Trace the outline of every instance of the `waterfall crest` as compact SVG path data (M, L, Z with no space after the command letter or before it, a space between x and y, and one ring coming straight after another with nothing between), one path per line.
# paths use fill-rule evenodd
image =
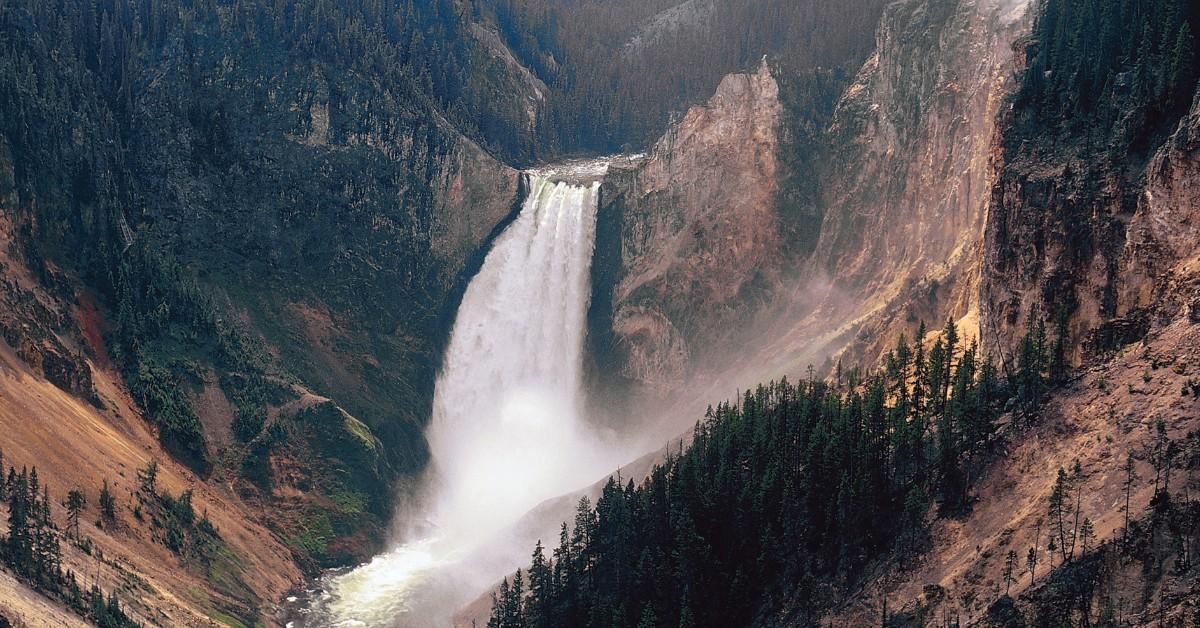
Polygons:
M586 455L588 442L578 422L582 408L582 360L586 312L590 296L589 273L593 250L598 183L585 187L553 182L531 175L531 193L519 218L501 235L463 297L436 389L432 422L427 433L433 461L437 496L431 518L446 535L475 534L496 520L513 522L542 499L574 489L599 477L580 455ZM589 472L582 477L576 468Z
M611 470L612 461L583 423L583 355L599 184L573 185L530 173L529 194L517 219L498 237L478 273L469 284L458 311L435 391L433 413L427 433L431 456L416 526L410 526L395 548L351 572L329 579L308 625L361 626L448 626L452 612L526 560L527 546L499 553L487 545L504 544L496 538L539 502L589 484Z

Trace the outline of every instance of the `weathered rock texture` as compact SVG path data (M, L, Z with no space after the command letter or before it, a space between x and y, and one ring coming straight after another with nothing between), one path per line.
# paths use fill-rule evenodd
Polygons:
M1032 307L1038 307L1042 316L1067 315L1073 361L1079 363L1134 342L1157 325L1165 324L1191 308L1197 297L1197 256L1200 251L1200 185L1196 176L1200 171L1200 104L1194 99L1190 109L1164 143L1145 156L1131 153L1116 161L1102 157L1103 148L1091 148L1084 138L1068 138L1052 148L1036 147L1037 140L1003 141L1003 131L996 150L996 173L984 252L983 299L985 328L994 329L998 345L1012 346Z
M613 168L604 183L599 220L594 305L611 318L611 329L594 330L593 347L605 362L616 365L620 376L652 389L667 390L687 378L697 362L744 330L743 322L753 316L770 286L776 284L782 257L778 222L774 211L781 107L778 86L765 61L756 72L726 76L707 105L694 107L657 143L642 164L629 169Z
M992 174L988 166L996 118L1013 72L1013 42L1028 29L1023 17L1025 2L980 1L952 2L899 2L889 6L880 25L877 49L843 97L830 132L830 158L823 198L824 219L818 244L808 270L814 277L828 277L829 295L815 307L816 321L848 320L849 357L870 365L879 357L881 348L923 319L936 328L948 318L965 319L966 335L977 335L973 325L977 268Z
M800 371L841 351L846 359L871 366L902 331L911 334L922 319L937 329L948 317L962 321L965 335L977 337L978 268L993 174L989 166L997 117L1013 72L1013 44L1027 29L1023 2L991 0L952 2L914 0L890 4L879 27L877 48L840 99L812 172L785 172L780 157L781 111L778 88L764 65L756 74L729 76L707 107L695 108L666 134L640 168L610 172L603 192L593 315L593 351L604 372L617 372L637 390L668 391L718 359L727 370L721 378L743 384ZM779 210L779 182L800 177L817 180L813 205L786 215ZM796 233L786 221L798 214L819 227L818 233ZM815 244L789 248L789 237Z
M1156 152L1147 169L1146 182L1126 232L1125 244L1118 260L1117 311L1118 317L1151 306L1160 320L1169 320L1182 315L1194 322L1200 322L1200 180L1200 89L1188 114L1164 145Z

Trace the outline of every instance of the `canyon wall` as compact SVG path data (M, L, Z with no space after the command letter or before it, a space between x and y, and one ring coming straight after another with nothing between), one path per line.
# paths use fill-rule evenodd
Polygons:
M1080 465L1078 516L1092 522L1097 540L1123 547L1126 497L1135 531L1154 527L1156 517L1150 437L1161 426L1167 436L1181 442L1200 427L1199 399L1192 392L1200 359L1200 240L1197 229L1197 193L1200 187L1200 91L1188 111L1147 161L1144 178L1134 178L1136 193L1126 211L1111 187L1085 188L1072 176L1013 177L1005 186L1002 174L993 193L1003 203L988 228L983 299L988 287L1012 298L997 299L990 315L1001 339L995 345L1007 348L1033 303L1077 303L1069 321L1076 358L1083 361L1066 384L1053 392L1034 420L1012 419L1000 428L1000 451L979 468L971 511L961 518L929 518L932 543L926 556L907 565L888 565L871 576L858 593L839 603L825 620L854 626L876 620L885 604L898 617L953 615L965 624L985 626L1028 625L1029 618L1065 618L1073 612L1070 589L1098 556L1040 568L1035 580L1026 571L1010 585L1002 581L1009 550L1023 558L1032 546L1046 553L1044 522L1057 469ZM1125 617L1137 626L1185 621L1194 612L1195 578L1185 569L1161 573L1145 569L1133 558L1105 571L1117 586ZM1061 219L1044 208L1017 206L1013 194L1036 191L1054 201L1054 211L1065 211L1064 204L1088 204L1086 229L1123 215L1118 239L1082 259L1070 257L1064 224L1041 232L1032 226L1001 222L1019 218L1052 221ZM1011 255L992 248L1003 229L1017 226L1032 240L1008 241L1017 251ZM1146 550L1120 549L1130 556ZM1084 190L1100 193L1090 201Z
M1073 359L1077 363L1103 355L1142 338L1150 330L1191 308L1195 297L1197 130L1197 105L1194 99L1191 108L1161 145L1141 155L1131 152L1116 160L1104 157L1104 136L1081 138L1055 132L1059 142L1048 148L1036 139L1019 137L999 142L996 151L997 180L991 194L992 211L985 245L983 297L990 306L984 312L987 327L994 328L1002 344L1012 346L1031 309L1036 307L1042 316L1066 318Z
M481 118L521 111L511 138L497 127L468 137L423 84L394 66L371 66L368 51L291 55L286 46L306 46L312 39L255 38L262 28L321 28L243 19L222 4L155 7L153 21L129 15L150 8L130 5L103 28L121 62L96 64L88 38L100 17L65 6L1 8L0 107L0 417L5 465L35 466L57 501L78 485L89 497L83 520L98 520L97 492L105 479L118 498L115 527L86 531L111 562L100 579L141 621L184 625L227 616L250 625L271 615L271 606L321 567L359 562L381 546L395 499L427 461L422 429L430 411L434 377L456 304L489 243L520 206L520 175L479 144L510 139L519 153L545 88L516 64L488 25L478 25L456 50L489 73L472 98L490 103ZM222 542L215 566L164 540L162 516L139 490L136 472L154 458L160 464L163 488L175 498L192 489L197 517L208 508ZM91 574L88 556L73 546L64 549L66 566ZM349 47L377 34L358 31L339 35ZM46 32L67 22L79 29L46 37Z
M808 268L812 277L826 277L831 295L816 307L816 316L850 321L845 331L850 362L871 366L902 331L911 335L920 320L937 329L948 319L962 320L966 336L977 336L975 293L983 227L992 175L989 165L997 113L1002 106L1013 74L1013 43L1027 31L1024 2L984 1L954 2L898 2L889 6L880 25L877 49L843 97L829 132L830 158L820 175L825 180L821 234Z
M594 356L613 367L619 377L650 390L666 391L689 378L696 364L743 333L777 279L783 259L774 202L777 189L778 132L781 109L778 86L765 60L754 73L728 75L706 105L694 107L656 143L644 160L633 166L611 168L602 188L594 279L592 347Z
M960 321L967 337L978 337L978 272L993 175L990 165L997 118L1014 73L1014 42L1028 30L1024 2L998 1L929 2L916 0L889 4L879 26L877 48L843 92L803 171L782 152L793 147L780 139L794 132L776 81L765 64L754 74L729 76L707 106L694 108L667 132L639 167L611 171L605 183L598 242L591 344L604 390L635 390L655 397L701 373L728 386L801 373L808 364L831 366L830 356L871 368L901 332L912 335L921 320L937 330L948 318ZM782 205L797 180L817 191L798 207Z

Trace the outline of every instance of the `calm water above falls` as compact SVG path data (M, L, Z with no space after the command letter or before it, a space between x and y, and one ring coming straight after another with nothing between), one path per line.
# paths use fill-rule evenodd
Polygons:
M396 547L353 571L327 579L311 610L295 625L322 626L449 626L452 613L527 560L528 546L504 547L503 532L539 502L589 484L615 468L616 457L589 432L583 421L582 356L599 183L582 186L557 183L535 173L530 176L530 193L518 218L497 239L477 276L471 281L458 312L435 393L433 415L427 433L432 457L420 506L402 505L397 518L408 523Z

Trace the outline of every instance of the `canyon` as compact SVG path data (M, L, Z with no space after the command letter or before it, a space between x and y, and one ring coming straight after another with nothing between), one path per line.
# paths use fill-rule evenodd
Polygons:
M102 81L81 89L90 62L42 40L35 21L4 23L24 56L73 89L87 115L75 114L44 89L0 133L0 445L5 465L34 466L54 495L109 482L122 511L118 527L85 525L91 546L64 544L64 567L116 594L132 617L151 625L304 621L287 598L333 594L344 606L424 553L432 525L467 552L492 535L509 535L500 559L466 581L437 619L487 620L490 589L572 516L579 496L600 497L608 473L637 482L686 444L706 408L774 378L834 378L883 366L900 336L932 348L947 320L1005 371L1016 367L1027 320L1062 318L1072 376L1050 395L1035 424L1008 407L997 438L1003 452L973 464L972 510L957 519L928 514L932 546L912 565L876 560L850 588L826 594L825 624L866 625L882 612L996 626L998 591L1026 614L1053 603L1055 576L1001 583L1005 550L1035 545L1057 468L1086 467L1079 510L1094 523L1098 542L1122 536L1121 452L1138 450L1159 421L1176 440L1200 429L1200 406L1188 388L1200 375L1200 89L1140 150L1100 160L1091 136L1030 137L1020 100L1040 6L1023 0L898 0L881 9L871 52L844 71L795 71L772 53L721 80L709 96L673 118L657 140L594 169L575 163L530 166L552 90L528 52L508 39L505 22L476 10L445 42L487 82L447 78L480 112L477 119L430 96L425 79L374 71L353 59L309 63L261 41L255 53L231 58L218 42L242 37L223 8L198 21L221 37L195 40L190 78L147 65L135 78L137 98L111 100ZM219 560L188 558L164 545L138 475L153 460L165 496L188 494L221 539ZM30 625L84 625L83 619L0 573L0 615ZM534 249L543 195L583 194L566 206L593 244ZM703 22L710 5L687 1L656 14L630 36L626 55ZM1141 623L1149 624L1148 599L1173 619L1186 616L1195 580L1139 580ZM526 380L568 399L524 401L554 414L484 421ZM800 589L785 581L757 625L794 625ZM521 273L570 259L571 289ZM1155 493L1146 480L1130 499L1138 512L1148 511ZM546 258L489 267L521 246ZM523 479L503 477L524 458L541 461ZM127 129L112 121L128 106L137 122ZM88 499L85 521L100 522L99 505ZM399 621L391 605L371 625ZM495 356L554 356L515 364ZM1153 477L1149 459L1138 459L1137 476ZM122 137L122 152L106 148L106 137Z

